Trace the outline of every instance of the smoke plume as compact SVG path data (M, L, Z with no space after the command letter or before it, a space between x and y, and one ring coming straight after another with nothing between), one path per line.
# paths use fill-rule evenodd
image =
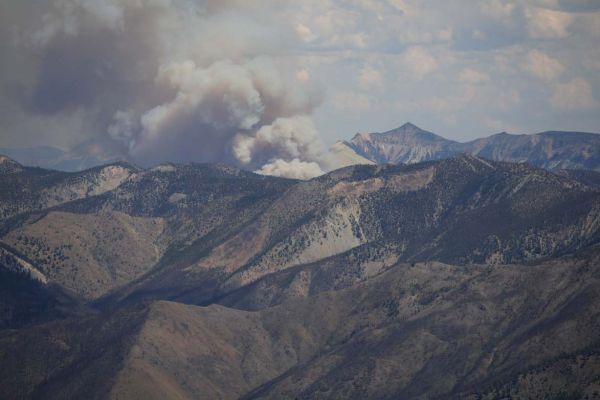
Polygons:
M92 138L108 140L134 161L145 166L167 161L182 162L227 162L266 174L303 178L315 176L330 168L323 145L310 117L322 98L319 86L307 79L285 49L292 48L296 38L293 31L277 18L278 1L260 0L252 3L236 0L57 0L42 3L27 0L0 5L0 48L6 60L0 68L2 132L19 132L21 140L70 147Z

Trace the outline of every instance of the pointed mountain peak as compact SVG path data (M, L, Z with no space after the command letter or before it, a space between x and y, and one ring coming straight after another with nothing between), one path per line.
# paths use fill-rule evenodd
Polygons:
M435 134L424 130L409 122L408 122L399 127L385 132L373 133L359 132L351 139L350 143L367 142L373 142L380 138L393 137L404 138L404 137L429 139L428 140L439 138L443 139Z
M399 127L389 132L398 132L400 131L410 133L417 133L415 134L424 133L428 134L432 133L421 128L410 122L405 123Z
M425 130L418 127L411 122L407 122L398 128L392 130L381 134L390 137L395 137L400 140L415 140L419 141L423 140L429 142L433 141L435 142L439 141L448 142L452 142L434 133Z
M514 134L504 131L497 133L490 136L489 136L490 138L495 137L499 137L506 138L516 136L518 136L518 134Z
M399 127L398 129L402 129L405 130L409 129L414 130L422 130L422 129L410 122L406 122L406 123Z
M360 133L356 133L354 137L350 140L353 142L358 140L365 141L370 141L371 139L371 133L363 132L358 132Z

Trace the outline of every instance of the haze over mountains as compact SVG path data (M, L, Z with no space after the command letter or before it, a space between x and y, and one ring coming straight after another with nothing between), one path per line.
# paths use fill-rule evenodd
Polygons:
M221 164L164 164L145 170L121 162L72 173L25 167L4 156L0 161L0 268L1 272L0 391L10 398L226 398L485 398L598 398L600 362L600 252L600 174L593 171L549 171L526 164L491 161L468 154L410 165L353 165L307 181L264 176Z
M600 171L600 134L580 132L566 132L552 131L528 135L518 135L502 133L464 143L454 141L424 130L410 123L406 123L400 127L383 133L358 133L351 140L337 142L330 149L331 166L346 166L358 164L410 164L426 161L443 159L463 154L470 154L495 161L525 162L550 170L573 169L582 169ZM131 161L128 156L108 141L96 140L86 142L67 152L51 147L11 148L0 148L0 154L4 154L24 165L74 172L116 161ZM266 174L280 174L278 170L269 171L265 169Z
M24 165L70 172L80 171L113 162L118 161L126 161L130 158L117 147L112 145L110 141L96 139L84 142L68 151L64 151L58 148L49 146L44 146L17 148L0 148L0 154L7 156L15 160Z

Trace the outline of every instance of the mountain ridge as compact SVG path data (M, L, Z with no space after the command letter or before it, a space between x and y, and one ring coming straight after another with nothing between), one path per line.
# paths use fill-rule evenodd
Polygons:
M91 398L200 398L206 397L234 398L392 398L448 397L466 399L483 394L492 398L501 390L519 391L523 395L533 395L541 386L552 396L562 389L569 393L594 393L596 363L574 363L583 373L577 386L561 385L554 389L543 385L544 367L559 365L566 359L598 356L599 347L592 334L598 327L598 255L551 261L527 266L511 265L494 269L483 266L468 268L437 263L401 264L363 284L313 295L290 298L277 306L250 312L215 304L201 307L166 301L145 302L108 315L94 315L82 319L53 322L21 332L17 331L0 332L0 353L13 364L2 363L0 387L15 398L31 392L51 399L72 396ZM542 376L537 387L511 383L515 377L535 373ZM15 356L28 346L39 350L20 358ZM531 296L519 296L524 287L532 291ZM468 356L479 351L480 357ZM46 361L43 355L54 355Z
M567 169L586 169L600 171L600 134L585 132L549 131L532 134L510 134L503 132L486 137L464 142L454 141L422 129L411 123L407 123L398 128L382 133L358 133L349 141L338 142L336 146L348 153L353 152L358 156L374 163L411 163L446 158L462 154L472 154L496 161L527 162L540 167L552 170ZM342 162L348 163L352 156L348 154Z
M550 171L523 163L494 161L463 153L446 159L409 164L350 165L306 181L264 176L226 165L165 163L146 170L118 163L73 173L26 167L0 174L0 239L0 309L4 311L0 330L0 391L10 398L274 398L428 398L493 399L505 394L526 397L541 391L545 397L593 395L600 369L598 339L600 300L600 174L592 171ZM559 381L545 386L549 378Z

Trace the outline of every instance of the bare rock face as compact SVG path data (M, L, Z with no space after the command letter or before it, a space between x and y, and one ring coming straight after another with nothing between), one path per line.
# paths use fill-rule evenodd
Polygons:
M443 149L443 140L407 125L396 136L429 143L420 150L382 148L387 156L410 160L433 159L415 164L352 165L305 182L258 175L227 166L204 164L165 164L145 171L119 163L71 174L18 166L0 175L0 243L0 391L6 398L221 399L457 398L462 399L593 397L598 386L600 313L600 188L595 173L567 170L556 173L522 163L499 162L468 154L433 161ZM359 140L366 146L375 138L363 134Z
M358 164L366 164L362 159L378 164L391 163L402 163L411 164L431 160L438 160L462 154L470 154L491 160L526 163L550 170L571 169L584 169L600 171L600 135L591 133L550 131L531 135L514 135L502 133L464 143L455 142L419 128L412 124L408 123L399 128L383 133L359 133L347 142L341 142L331 151L335 154L340 153L340 159L343 165Z

